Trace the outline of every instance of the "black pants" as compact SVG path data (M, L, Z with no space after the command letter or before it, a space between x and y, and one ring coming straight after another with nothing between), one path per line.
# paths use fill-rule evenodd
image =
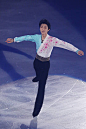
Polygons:
M34 68L36 72L36 77L40 78L39 79L38 86L38 91L36 99L33 113L33 117L37 116L39 113L41 109L43 103L45 90L46 81L47 79L50 66L50 61L47 61L43 62L35 58L34 63L33 61Z

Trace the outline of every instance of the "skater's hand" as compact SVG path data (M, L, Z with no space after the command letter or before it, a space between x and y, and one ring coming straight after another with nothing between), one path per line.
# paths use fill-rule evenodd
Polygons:
M10 38L6 38L8 39L4 42L10 43L14 42L14 39Z
M84 54L84 52L80 50L79 52L78 50L78 55L83 56Z

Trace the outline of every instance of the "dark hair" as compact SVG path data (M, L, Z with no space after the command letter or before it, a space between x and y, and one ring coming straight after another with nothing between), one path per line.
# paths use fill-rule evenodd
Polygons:
M48 30L51 29L51 25L49 21L45 19L43 19L39 22L39 26L40 28L41 24L47 24L48 28Z

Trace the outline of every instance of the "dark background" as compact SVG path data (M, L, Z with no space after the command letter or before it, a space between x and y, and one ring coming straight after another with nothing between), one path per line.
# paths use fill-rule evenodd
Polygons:
M72 44L82 50L86 53L86 30L85 32L86 26L86 1L84 0L0 0L0 85L8 83L13 81L31 76L35 76L35 72L33 68L33 61L35 57L36 52L35 49L35 43L29 42L16 43L8 44L5 41L8 37L13 38L17 36L21 36L23 35L40 33L38 24L39 24L40 19L45 18L49 20L51 24L51 29L49 33L51 35L59 38ZM51 56L51 65L49 73L49 75L60 75L71 76L71 77L80 79L86 81L86 71L85 73L86 65L86 54L82 57L78 56L76 53L72 52L59 48L54 48L54 49Z

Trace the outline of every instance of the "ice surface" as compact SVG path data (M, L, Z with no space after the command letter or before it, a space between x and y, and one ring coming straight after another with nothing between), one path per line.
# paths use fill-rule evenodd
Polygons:
M34 105L35 99L37 93L38 83L34 83L31 81L33 77L29 77L25 79L23 79L1 86L0 91L0 129L26 129L30 128L30 126L34 125L34 129L38 128L39 129L85 129L86 127L86 82L65 76L57 76L53 75L55 76L49 76L48 79L46 86L45 95L45 97L42 109L38 117L34 119L32 117L32 113Z

